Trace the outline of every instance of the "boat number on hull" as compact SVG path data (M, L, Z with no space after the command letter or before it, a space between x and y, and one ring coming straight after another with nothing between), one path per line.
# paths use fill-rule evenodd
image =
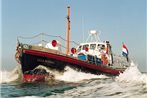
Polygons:
M49 60L46 60L42 59L38 58L40 59L37 59L37 62L44 63L53 64L55 63Z

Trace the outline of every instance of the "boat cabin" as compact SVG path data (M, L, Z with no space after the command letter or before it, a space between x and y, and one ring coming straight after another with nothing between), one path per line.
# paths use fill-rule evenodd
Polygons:
M104 52L102 53L106 53L107 51L108 46L110 46L109 41L106 41L102 42L95 42L85 43L81 43L77 48L77 53L86 53L92 55L97 55L97 57L100 53Z
M110 41L105 41L103 42L96 42L82 43L78 46L76 50L77 50L77 57L82 60L87 60L93 63L94 61L94 63L98 62L98 64L99 64L103 63L104 65L111 64L112 64L112 55L111 46L109 42Z

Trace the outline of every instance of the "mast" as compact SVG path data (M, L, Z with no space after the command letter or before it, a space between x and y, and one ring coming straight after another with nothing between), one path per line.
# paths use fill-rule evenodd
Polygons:
M69 46L70 48L69 44L70 46L69 40L70 42L70 6L68 6L67 9L68 9L67 20L67 26L66 39L66 53L68 56L69 52Z

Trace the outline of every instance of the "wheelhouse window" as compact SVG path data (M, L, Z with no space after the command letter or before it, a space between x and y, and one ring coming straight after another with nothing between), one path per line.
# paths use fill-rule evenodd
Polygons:
M96 44L91 44L90 47L91 50L95 50L96 46Z
M81 51L82 46L79 46L77 50L77 52Z
M100 49L104 50L105 49L105 45L103 44L98 44L97 48Z
M105 45L102 45L101 49L105 49Z
M83 45L83 50L85 50L85 48L89 48L89 45L87 44L85 45Z

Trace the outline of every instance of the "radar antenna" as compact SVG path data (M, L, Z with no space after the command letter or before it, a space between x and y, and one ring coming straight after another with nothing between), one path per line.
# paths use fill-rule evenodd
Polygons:
M87 39L86 42L99 42L100 41L99 34L100 36L100 32L98 32L95 30L91 30Z

